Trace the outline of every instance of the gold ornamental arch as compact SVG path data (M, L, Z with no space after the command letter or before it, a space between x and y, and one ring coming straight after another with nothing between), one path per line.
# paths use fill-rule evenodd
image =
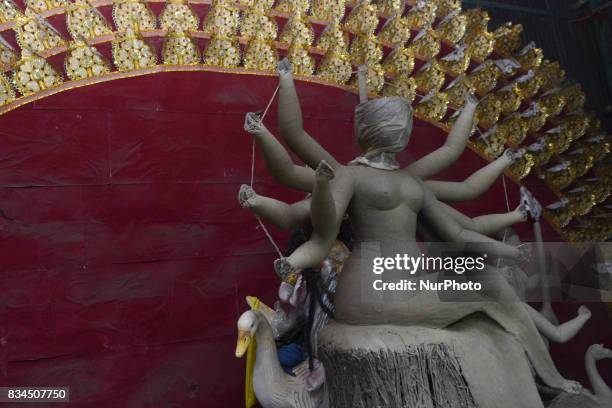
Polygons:
M19 50L0 36L0 115L47 96L97 83L164 72L201 71L273 75L280 51L292 61L296 78L356 92L356 66L368 65L368 87L372 96L400 95L412 102L416 117L448 132L468 93L474 92L481 98L470 148L491 162L508 147L517 148L521 156L506 173L518 182L533 172L559 199L545 209L545 217L564 239L572 241L603 241L612 235L612 206L608 200L612 187L612 160L608 159L611 139L602 132L600 120L584 110L585 96L579 84L568 80L557 62L546 60L535 43L521 44L522 25L509 22L490 32L488 12L480 9L463 10L459 0L319 0L74 0L25 0L25 11L10 0L0 0L0 34L15 36ZM47 19L61 15L71 38L65 38ZM112 43L112 64L95 46ZM64 54L64 66L56 67L47 59ZM164 38L160 53L148 42L152 38ZM112 6L112 25L98 9ZM166 3L158 16L151 9L149 3ZM208 8L202 21L194 10L200 7ZM207 42L202 50L197 42Z

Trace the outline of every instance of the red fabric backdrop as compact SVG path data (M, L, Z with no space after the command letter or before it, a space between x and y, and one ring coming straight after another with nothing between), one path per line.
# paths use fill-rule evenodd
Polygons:
M70 386L72 401L107 407L131 406L234 407L242 406L243 362L234 357L236 317L246 308L244 296L252 294L271 304L278 284L270 265L276 254L249 212L239 208L236 197L240 183L249 183L251 163L251 139L242 129L244 113L264 109L276 85L275 78L206 73L171 73L104 83L59 94L0 116L0 384L18 386ZM352 134L352 112L358 97L330 87L303 83L299 85L307 129L342 162L352 159L357 153ZM582 356L587 345L610 337L610 330L592 324L573 344L554 348L566 376L583 379ZM441 145L446 135L432 126L417 121L410 148L401 160L407 162ZM475 203L459 207L470 215L505 211L504 192L501 181ZM286 200L298 200L302 196L271 181L261 160L256 160L256 191ZM441 177L459 181L486 162L467 151L460 161ZM526 181L546 204L553 198L533 180ZM517 187L507 180L511 208L518 204ZM593 305L599 323L610 325L600 306ZM265 123L275 130L275 103ZM287 233L272 230L282 247ZM576 313L572 304L564 316Z

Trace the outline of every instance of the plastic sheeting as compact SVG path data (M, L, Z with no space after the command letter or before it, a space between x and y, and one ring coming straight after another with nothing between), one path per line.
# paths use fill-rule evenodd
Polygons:
M60 94L23 107L0 117L0 378L0 384L18 386L69 386L73 402L111 407L239 407L242 402L243 362L234 357L237 318L246 307L244 296L252 294L271 304L278 284L271 265L276 255L251 214L237 205L238 185L250 180L251 138L241 129L245 112L264 108L276 85L274 78L207 73L171 73L104 83ZM352 118L357 96L315 84L298 84L307 130L343 162L356 156ZM402 158L403 164L442 144L443 132L417 121L408 152ZM270 179L261 160L257 160L255 191L288 200L299 200L303 194L287 190ZM500 183L465 211L473 215L506 209ZM468 151L460 163L443 177L460 180L485 163ZM518 203L517 188L508 182L512 207ZM275 103L265 123L275 130ZM271 230L283 248L287 233Z

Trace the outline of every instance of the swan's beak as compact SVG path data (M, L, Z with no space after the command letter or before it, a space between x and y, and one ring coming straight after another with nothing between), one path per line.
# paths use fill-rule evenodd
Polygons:
M247 331L239 331L239 335L236 348L235 354L237 358L241 358L246 352L250 344L251 340L251 336L249 332Z

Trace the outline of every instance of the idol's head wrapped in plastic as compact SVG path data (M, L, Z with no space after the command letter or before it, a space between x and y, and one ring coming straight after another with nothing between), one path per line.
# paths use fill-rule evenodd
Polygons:
M409 141L413 125L413 114L411 106L406 99L399 97L383 98L375 99L359 104L355 110L355 131L358 143L363 151L363 157L368 158L384 153L398 153L405 149Z

